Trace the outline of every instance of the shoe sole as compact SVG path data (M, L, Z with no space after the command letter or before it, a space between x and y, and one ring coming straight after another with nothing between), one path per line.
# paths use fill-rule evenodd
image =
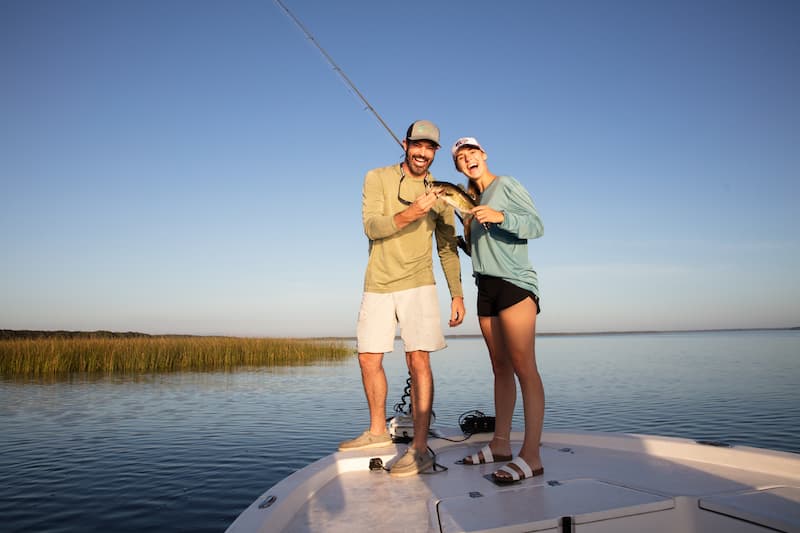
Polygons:
M499 485L509 485L513 484L518 483L527 479L531 479L534 477L540 476L544 474L544 468L540 468L538 469L532 470L532 476L527 476L521 475L519 479L514 480L513 478L509 477L500 477L496 476L496 472L491 474L492 479Z
M468 456L463 459L456 461L456 464L467 466L479 466L487 464L497 463L502 462L509 462L513 460L513 456L509 455L510 456L494 456L494 461L486 461L475 463L465 461L467 458L471 459L471 456Z
M344 447L346 448L339 447L337 451L353 451L369 449L387 447L392 446L394 443L390 441L386 442L383 442L351 447Z
M389 472L392 477L400 478L409 477L427 472L433 468L433 463L420 469L410 471L397 472L393 469Z

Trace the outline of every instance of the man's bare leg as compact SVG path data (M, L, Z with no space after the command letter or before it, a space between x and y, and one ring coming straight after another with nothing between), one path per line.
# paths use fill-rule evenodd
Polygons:
M433 377L430 362L429 352L423 351L406 352L407 363L411 376L411 392L412 412L414 428L414 435L410 445L422 454L427 450L427 441L430 423L434 391Z
M375 435L383 434L386 430L386 403L388 386L384 369L382 363L384 354L380 353L359 353L359 362L362 376L362 380L370 414L370 432Z

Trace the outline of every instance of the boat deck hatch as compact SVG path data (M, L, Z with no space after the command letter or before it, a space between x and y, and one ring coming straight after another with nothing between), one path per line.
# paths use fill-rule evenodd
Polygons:
M515 530L534 531L558 531L562 517L570 517L574 524L583 524L669 510L674 508L675 504L671 498L592 479L575 479L553 484L523 485L493 493L481 498L473 498L467 495L442 499L437 506L438 519L441 533L447 533L459 531L470 532L496 531L513 526Z
M751 490L735 493L705 497L699 500L699 508L738 519L762 525L779 531L792 532L800 532L800 487L788 486L782 486L758 490Z

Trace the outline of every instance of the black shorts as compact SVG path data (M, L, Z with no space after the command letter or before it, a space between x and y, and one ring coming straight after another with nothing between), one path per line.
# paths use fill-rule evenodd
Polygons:
M538 297L532 292L517 286L501 278L477 274L476 277L476 283L478 288L477 303L477 315L485 317L490 316L498 316L499 312L520 302L529 296L536 303L537 309L537 315L541 310Z

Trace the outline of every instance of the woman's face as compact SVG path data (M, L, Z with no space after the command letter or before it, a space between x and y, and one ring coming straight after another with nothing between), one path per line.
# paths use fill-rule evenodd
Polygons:
M455 161L457 170L471 179L478 179L486 170L486 161L487 157L485 152L477 148L469 146L465 146L456 152Z

